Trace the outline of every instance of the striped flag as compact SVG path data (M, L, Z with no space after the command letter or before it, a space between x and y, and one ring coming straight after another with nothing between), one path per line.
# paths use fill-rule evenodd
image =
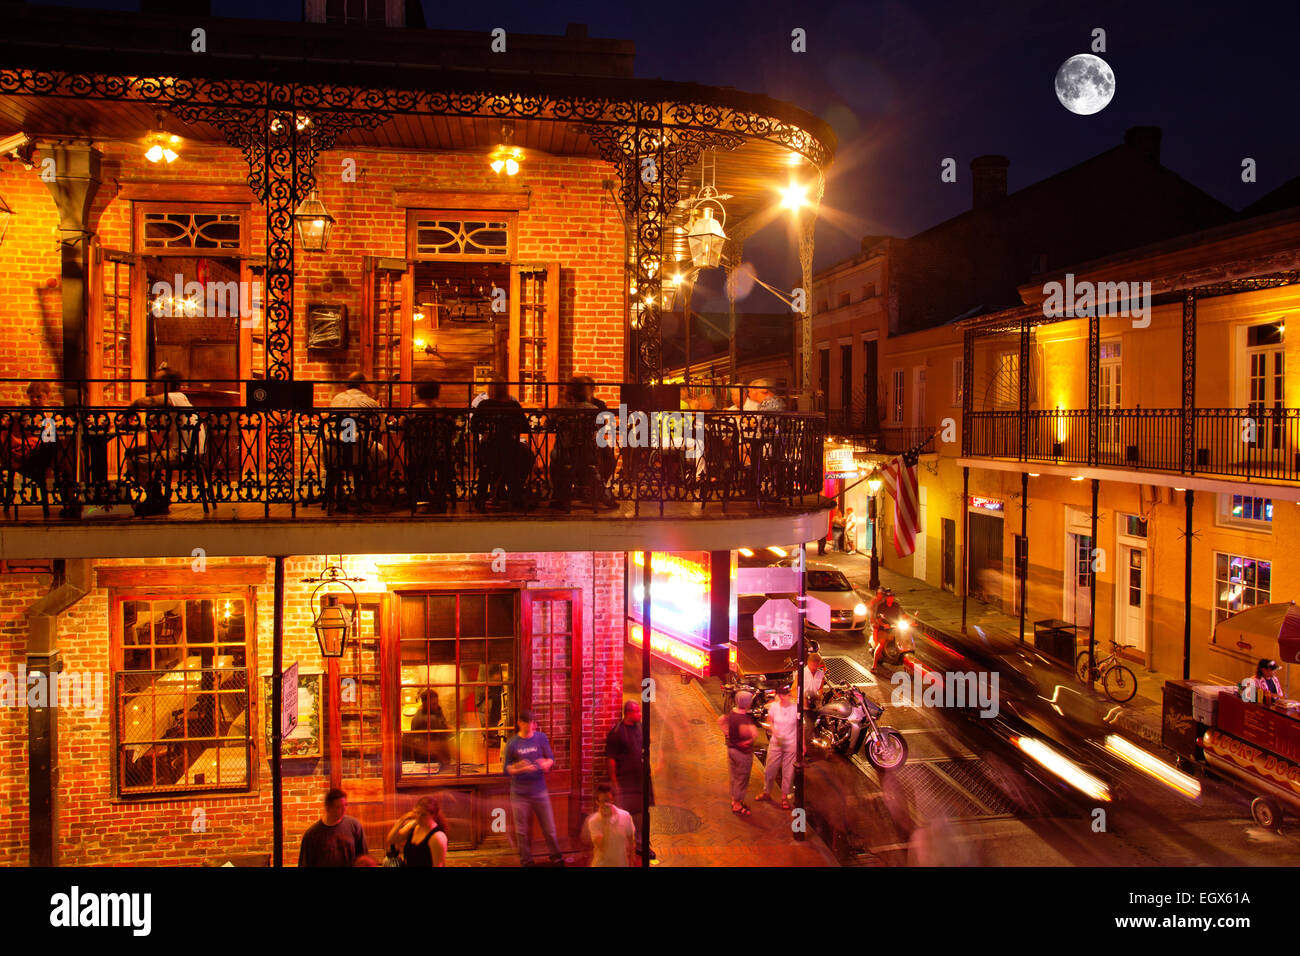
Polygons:
M918 475L919 453L915 448L892 460L884 470L885 487L894 500L894 544L897 555L902 558L914 552L916 536L919 532Z

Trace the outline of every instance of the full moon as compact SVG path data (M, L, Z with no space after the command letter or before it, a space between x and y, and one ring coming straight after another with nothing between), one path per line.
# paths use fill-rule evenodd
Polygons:
M1115 91L1115 76L1108 63L1093 54L1078 54L1065 61L1059 69L1055 78L1055 92L1062 105L1074 113L1081 115L1092 115L1104 109L1112 99Z

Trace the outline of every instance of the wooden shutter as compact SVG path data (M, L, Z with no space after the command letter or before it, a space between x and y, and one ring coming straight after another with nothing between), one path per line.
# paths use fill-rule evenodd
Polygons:
M407 260L388 258L366 257L364 264L365 273L362 330L362 371L375 385L375 397L383 405L390 404L390 388L383 384L398 380L409 381L412 376L412 307L413 273ZM411 398L409 385L391 390L391 404L410 405Z
M511 267L509 300L510 308L509 380L521 382L518 399L526 407L549 406L559 403L559 372L558 365L560 264L554 262L541 264L519 264Z
M90 249L89 320L86 332L87 350L86 377L92 381L87 390L86 401L91 405L124 405L146 393L144 381L132 383L130 379L147 379L146 296L143 271L138 254L103 248L97 240L92 240Z
M581 589L549 589L522 591L521 699L553 746L555 762L549 785L553 793L568 795L567 805L570 827L575 827L580 817L581 792L582 636L583 603Z

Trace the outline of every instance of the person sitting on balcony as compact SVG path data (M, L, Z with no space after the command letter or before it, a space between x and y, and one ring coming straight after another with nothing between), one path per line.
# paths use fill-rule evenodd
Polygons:
M451 416L446 414L421 413L417 411L406 417L405 442L409 473L409 485L413 512L421 502L427 501L432 513L442 514L446 512L449 500L454 501L456 496L454 480L455 457L454 422ZM440 389L438 382L426 381L415 386L413 407L418 410L436 410Z
M348 387L335 395L331 401L331 407L338 408L376 408L380 407L378 402L369 394L367 380L364 374L358 371L350 374L347 379Z
M130 463L130 471L137 486L144 490L144 499L134 504L136 514L142 516L167 514L169 507L169 488L171 471L179 465L183 456L190 451L190 437L181 435L182 417L172 413L161 447L156 444L146 425L143 447L137 446L127 450L126 455ZM159 369L154 380L155 394L142 397L132 402L129 408L133 410L153 408L192 408L192 402L179 390L182 378L179 372L163 364ZM204 435L201 426L198 432L199 452L203 451Z
M521 436L528 436L531 430L528 419L517 399L511 396L504 380L495 376L489 382L489 398L480 402L473 415L471 429L477 437L477 475L474 503L475 510L485 512L489 494L496 500L508 498L511 510L524 510L526 503L525 485L531 469L532 459L530 448L519 440Z
M594 400L594 382L587 381L584 375L571 380L565 400L556 411L555 417L557 438L552 459L552 481L553 495L551 507L566 512L570 511L570 502L575 490L591 504L593 510L614 504L598 473L597 415L600 410ZM590 410L590 415L579 410Z
M745 404L745 410L754 410L767 412L784 411L786 407L784 401L774 392L774 383L768 378L759 378L751 382L748 392L748 397Z
M734 412L741 411L746 403L744 401L744 388L733 387L728 390L730 403L724 411Z

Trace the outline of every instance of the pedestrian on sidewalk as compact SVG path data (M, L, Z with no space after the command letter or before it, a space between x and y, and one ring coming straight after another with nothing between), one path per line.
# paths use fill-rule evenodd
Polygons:
M552 864L564 865L563 855L558 844L553 814L544 775L554 766L554 755L545 734L534 727L532 713L523 710L517 717L515 736L511 737L504 748L503 761L510 776L510 788L515 830L521 862L525 866L533 865L531 838L532 816L537 817L548 845Z
M829 513L827 533L823 537L819 538L817 544L819 557L825 555L828 542L834 547L835 524L839 513L837 507L833 507Z
M759 727L749 712L753 698L752 692L742 691L737 694L733 709L719 718L719 724L725 735L728 757L732 812L747 817L753 813L744 801L754 757L753 750Z
M832 513L832 531L834 538L834 550L843 552L845 549L845 521L843 516L837 510Z
M608 732L605 745L608 771L615 793L616 803L637 818L643 812L643 776L641 708L638 700L628 700L623 703L622 719ZM654 806L653 787L651 783L649 806Z
M844 521L844 552L850 554L856 554L857 519L853 508L849 506L846 510Z
M805 706L809 709L814 710L821 706L823 688L826 678L825 668L820 653L814 652L808 656L803 673L803 682L805 698ZM792 683L799 679L796 671L792 676Z
M389 847L401 846L400 857L401 865L405 867L445 867L448 840L446 824L438 799L432 795L419 798L414 808L398 820L391 829L385 841Z
M768 708L770 727L763 791L756 797L756 801L771 801L771 786L780 776L781 798L781 809L791 810L793 793L794 769L798 736L798 708L792 696L792 687L784 683L777 691L777 698Z
M629 867L635 857L635 822L633 816L626 810L615 805L613 791L610 785L602 783L596 786L595 795L597 810L586 819L584 826L586 836L593 846L592 867Z
M342 789L332 788L326 794L324 800L324 811L320 819L305 832L301 841L298 867L352 867L357 859L367 854L364 830L358 819L346 815L347 795Z

